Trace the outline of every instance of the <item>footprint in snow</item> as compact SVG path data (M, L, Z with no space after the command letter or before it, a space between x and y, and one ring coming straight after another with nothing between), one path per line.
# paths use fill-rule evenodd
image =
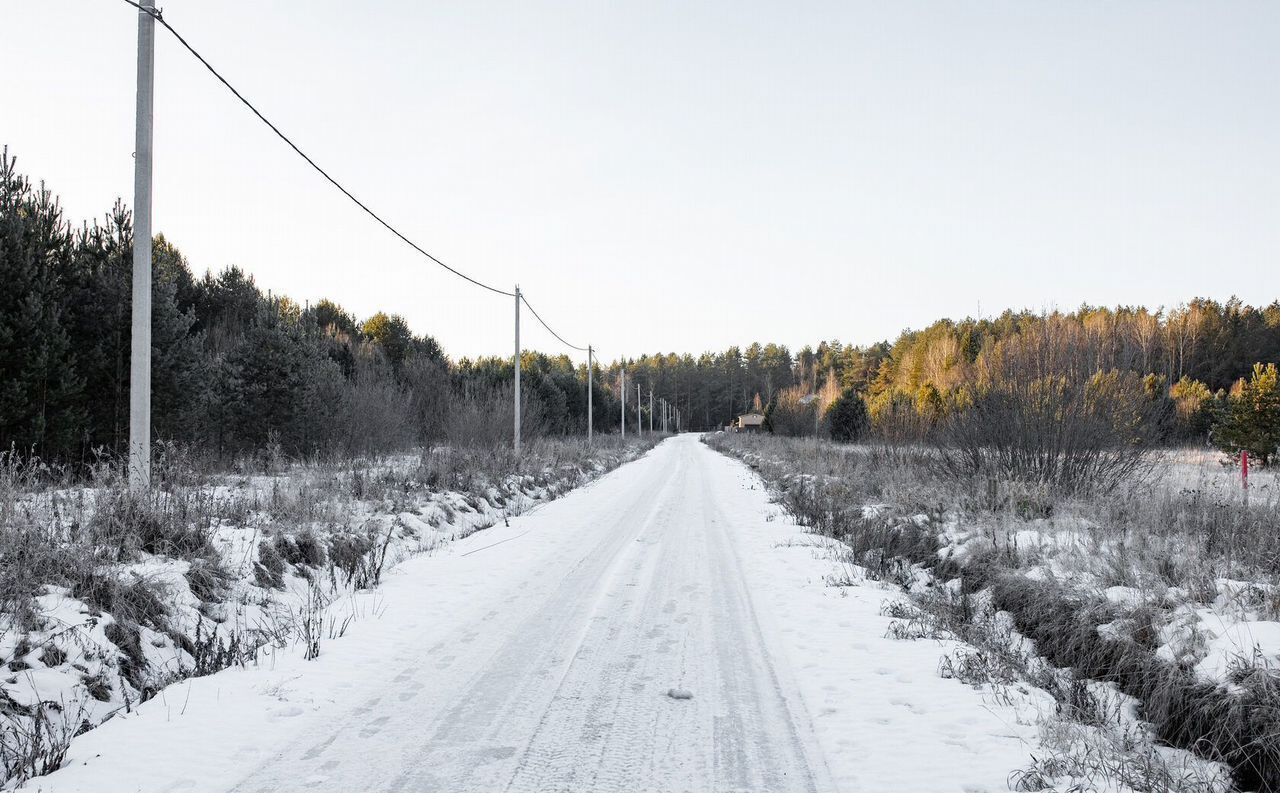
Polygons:
M693 698L693 694L689 690L674 688L668 689L667 696L670 698L678 700L688 700Z

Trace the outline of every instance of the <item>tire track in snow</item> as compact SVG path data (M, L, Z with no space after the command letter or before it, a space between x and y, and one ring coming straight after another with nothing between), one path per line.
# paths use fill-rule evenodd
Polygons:
M99 765L118 770L105 788L84 773L48 777L52 793L159 791L177 785L192 791L275 793L319 791L488 793L492 791L749 791L824 793L831 788L824 761L813 749L806 715L798 715L784 669L775 667L748 592L727 519L743 492L716 473L722 459L691 436L683 436L538 511L455 544L437 556L409 559L395 570L384 585L387 610L380 619L357 622L343 641L327 643L316 661L280 657L280 670L235 670L194 681L192 711L172 721L151 702L127 723L109 724L87 737L112 741L116 751ZM126 768L156 768L155 758L185 752L190 760L158 764L167 773L126 774ZM210 745L237 763L213 760ZM689 690L690 700L667 696L672 689Z

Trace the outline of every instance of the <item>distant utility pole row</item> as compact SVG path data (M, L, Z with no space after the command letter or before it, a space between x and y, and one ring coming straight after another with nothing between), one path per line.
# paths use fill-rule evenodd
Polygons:
M655 397L651 384L648 393L648 429L651 435L654 431L656 415L659 428L663 433L681 431L679 412L664 398L657 398L659 411L655 411ZM619 371L620 414L620 433L625 439L627 422L627 401L626 368L624 364ZM635 427L637 434L644 434L641 384L636 383ZM589 394L588 410L590 413L591 403ZM588 373L588 388L592 384Z
M588 440L593 437L592 392L593 347L572 345L544 322L517 285L511 293L480 281L436 258L386 221L319 166L238 91L165 20L155 6L155 0L123 0L138 10L138 29L133 253L130 376L130 412L128 478L131 490L141 493L149 489L151 478L151 343L152 317L151 302L152 252L151 193L153 166L153 114L155 25L158 21L194 57L277 136L319 174L386 229L436 265L481 288L514 299L514 384L513 449L518 456L521 449L521 365L520 316L522 303L548 332L567 347L588 353Z

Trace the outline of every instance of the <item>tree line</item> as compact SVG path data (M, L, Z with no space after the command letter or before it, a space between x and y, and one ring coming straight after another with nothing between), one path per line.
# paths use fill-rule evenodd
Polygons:
M758 344L699 354L653 354L598 364L592 380L596 431L617 431L623 371L628 385L628 427L648 422L648 392L678 407L686 430L716 430L755 405L775 432L853 438L870 429L884 438L927 439L997 391L1042 395L1068 385L1083 404L1105 393L1142 402L1142 425L1161 441L1194 441L1214 433L1220 441L1274 451L1280 432L1258 418L1277 413L1274 365L1280 358L1280 300L1263 308L1199 298L1168 311L1084 306L1072 312L1006 312L995 318L945 320L869 346L827 341L792 352L785 344ZM264 292L237 266L197 278L178 247L157 235L153 253L153 430L156 437L222 458L269 449L291 455L368 453L431 443L499 443L509 441L513 379L511 358L450 359L432 337L415 334L401 317L380 312L360 320L329 299L301 305L287 297ZM22 176L6 150L0 160L0 399L0 447L76 464L123 452L127 443L132 226L130 212L119 202L102 219L76 227L66 220L53 193ZM527 352L522 357L523 425L531 435L584 433L587 413L587 368L562 355ZM642 387L642 405L635 405L634 385Z
M1083 404L1109 399L1142 408L1141 416L1133 416L1154 443L1216 442L1228 450L1248 449L1264 462L1280 444L1280 393L1275 384L1280 354L1280 300L1260 309L1240 302L1198 298L1168 311L1084 306L1074 311L1041 313L1007 311L994 318L937 321L925 329L903 331L896 340L861 346L826 340L793 353L784 345L758 343L717 353L642 356L626 365L643 380L657 382L662 395L676 394L692 429L709 430L724 426L737 414L757 408L767 413L771 430L790 435L835 433L845 438L869 429L885 440L937 440L941 432L994 393L1023 392L1027 399L1045 399L1046 390L1071 387Z
M197 278L178 247L161 235L153 241L152 431L157 441L177 443L219 459L267 450L293 455L368 453L435 443L493 444L510 440L513 370L511 359L450 360L432 337L414 334L402 317L381 312L360 320L329 299L302 305L285 296L264 293L244 271L234 266ZM128 435L132 238L132 215L119 201L102 219L76 227L65 218L54 194L21 175L7 149L0 158L0 317L0 449L79 466L126 452ZM527 352L522 359L523 424L530 435L580 433L586 422L586 370L566 357ZM617 401L599 384L593 399L600 427L617 413Z

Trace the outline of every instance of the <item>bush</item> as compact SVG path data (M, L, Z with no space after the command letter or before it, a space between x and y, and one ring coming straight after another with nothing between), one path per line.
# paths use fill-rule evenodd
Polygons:
M1097 374L1083 384L1060 375L998 382L973 395L970 406L949 416L939 431L942 465L954 474L966 477L977 476L1050 487L1064 494L1107 490L1132 477L1149 471L1154 460L1146 453L1158 436L1163 403L1148 398L1142 378L1132 373L1115 371Z
M345 433L344 445L348 455L385 453L410 448L417 442L418 436L413 409L413 394L397 383L390 370L371 362L357 359L355 373L342 392L344 397L338 418Z
M1171 387L1169 395L1174 404L1176 436L1183 439L1197 439L1202 440L1209 434L1214 416L1214 406L1213 395L1208 386L1199 381L1184 376Z
M767 411L766 420L774 434L786 436L809 436L815 434L818 421L818 396L807 393L807 389L799 386L782 390Z

